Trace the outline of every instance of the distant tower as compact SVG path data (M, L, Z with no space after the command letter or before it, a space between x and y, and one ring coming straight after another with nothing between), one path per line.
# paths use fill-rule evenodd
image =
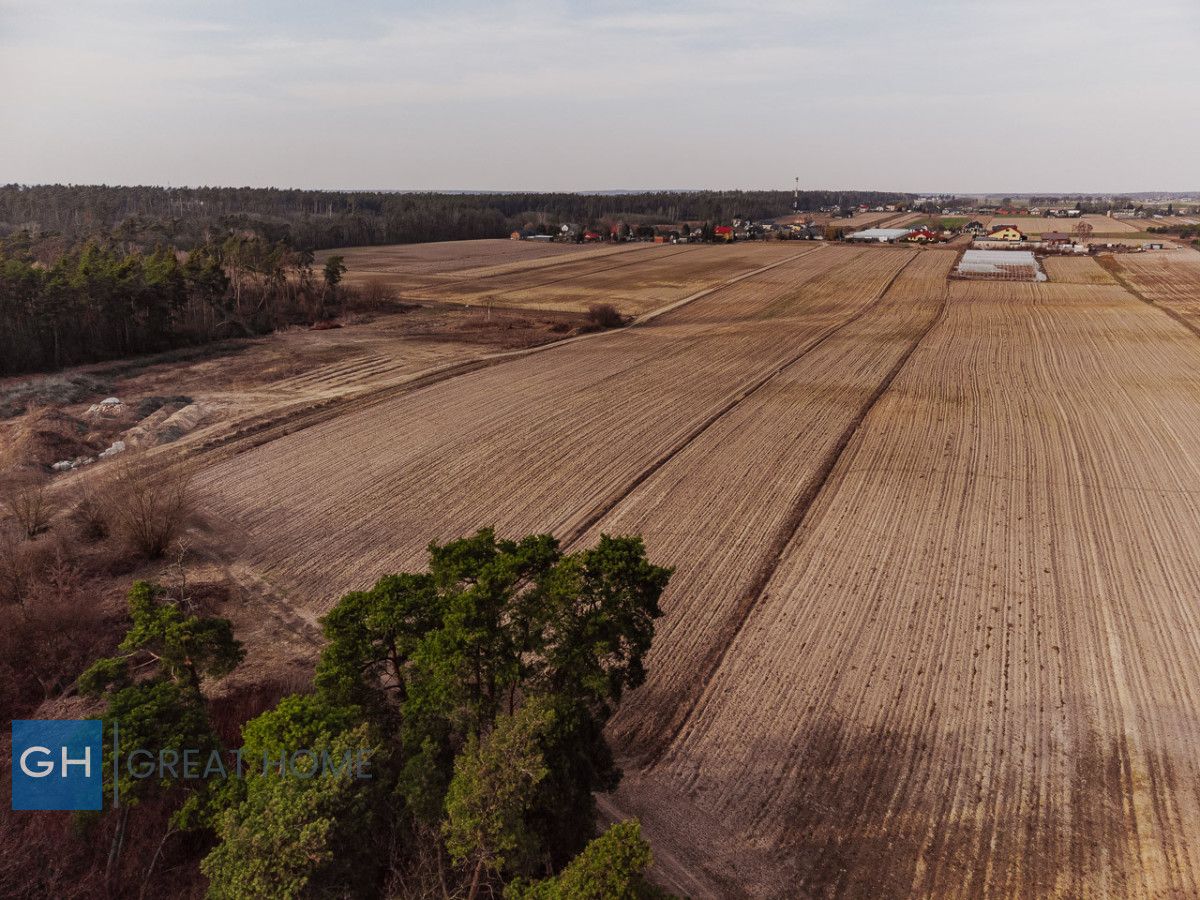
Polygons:
M799 203L799 179L796 175L795 182L793 205L793 212L798 213L800 208Z

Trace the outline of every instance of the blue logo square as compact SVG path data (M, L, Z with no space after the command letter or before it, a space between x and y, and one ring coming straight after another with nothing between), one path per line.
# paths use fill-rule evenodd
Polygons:
M12 720L12 810L100 810L102 806L103 778L102 722L98 720Z

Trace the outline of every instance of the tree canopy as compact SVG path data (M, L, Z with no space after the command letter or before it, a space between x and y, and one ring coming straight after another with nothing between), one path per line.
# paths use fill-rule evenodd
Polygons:
M232 896L254 884L280 894L327 882L335 860L355 859L354 878L392 879L395 890L413 891L434 859L440 882L459 877L471 896L517 877L549 877L561 871L594 836L594 791L612 790L620 779L602 729L622 693L642 683L660 597L672 572L648 561L640 538L602 536L596 546L567 555L549 534L505 541L486 528L467 538L429 546L429 570L384 576L370 590L347 593L323 620L327 643L318 663L313 694L287 698L242 729L246 753L281 752L293 742L342 748L349 733L374 749L371 781L283 787L257 776L224 797L226 812L217 818L220 843L205 863L216 896ZM389 873L380 872L362 852L381 833L399 852ZM311 820L322 823L315 829L271 825Z

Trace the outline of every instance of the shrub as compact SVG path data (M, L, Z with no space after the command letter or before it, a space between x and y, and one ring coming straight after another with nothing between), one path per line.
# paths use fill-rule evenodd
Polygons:
M47 480L44 476L36 475L13 475L8 477L0 488L0 508L26 538L31 539L43 533L49 529L53 508L47 492Z
M49 549L39 543L34 554L29 554L30 545L26 545L22 563L28 567L17 602L0 607L0 717L14 718L43 700L56 696L68 687L97 654L111 649L116 643L115 627L90 592L78 567L66 557L61 548Z
M89 542L96 542L108 536L109 532L108 514L101 496L97 493L91 481L83 480L80 485L74 506L71 511L70 518L78 527L82 540Z
M613 328L623 326L625 319L611 303L595 303L588 306L588 319L591 324L603 328Z
M115 462L100 488L99 501L103 508L102 518L113 535L122 540L131 548L152 559L161 558L183 529L192 510L191 475L187 469L162 465L134 457L121 457Z
M396 296L392 288L383 279L371 279L358 287L341 289L343 309L353 312L373 312L388 309L396 302Z

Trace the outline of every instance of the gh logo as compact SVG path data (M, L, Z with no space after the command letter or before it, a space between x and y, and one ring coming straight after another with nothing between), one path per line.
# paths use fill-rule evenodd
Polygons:
M12 720L12 810L100 810L102 806L102 723L97 720Z

